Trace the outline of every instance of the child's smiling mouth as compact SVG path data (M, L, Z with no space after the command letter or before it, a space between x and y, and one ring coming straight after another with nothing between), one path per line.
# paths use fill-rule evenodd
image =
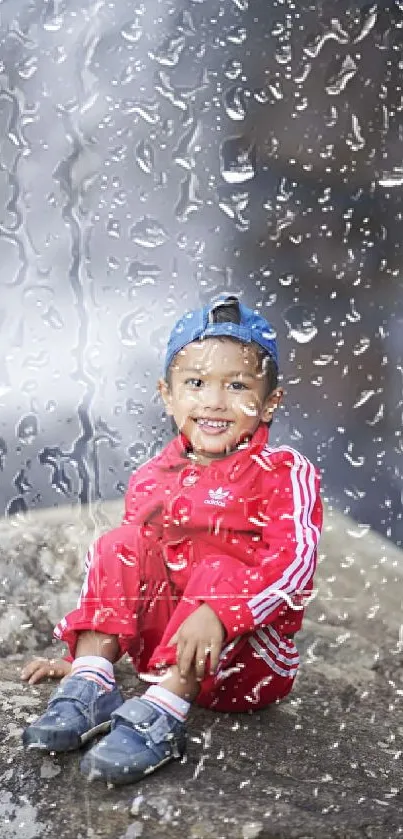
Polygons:
M229 420L218 420L202 417L204 418L195 418L194 420L198 427L202 429L205 433L213 435L218 435L226 431L233 422Z

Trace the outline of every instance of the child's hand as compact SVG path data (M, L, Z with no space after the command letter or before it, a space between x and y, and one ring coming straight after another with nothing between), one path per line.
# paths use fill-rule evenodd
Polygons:
M63 659L57 658L58 659L35 658L26 664L21 673L21 679L28 682L28 684L33 685L46 678L59 679L69 674L71 670L71 663Z
M179 629L171 639L170 644L177 644L177 662L181 679L185 681L189 674L190 669L194 666L197 680L201 682L205 675L206 661L208 655L210 655L210 674L214 673L218 666L220 654L225 636L225 628L213 610L206 604L201 604L184 622Z

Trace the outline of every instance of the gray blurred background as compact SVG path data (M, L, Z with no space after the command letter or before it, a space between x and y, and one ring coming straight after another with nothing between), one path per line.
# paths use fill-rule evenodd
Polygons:
M357 539L370 525L402 545L402 387L403 375L402 204L403 170L402 81L403 3L322 2L314 4L260 0L159 0L114 0L3 0L0 6L0 467L0 513L11 515L29 509L115 498L123 493L131 471L166 444L171 432L154 392L169 331L178 315L225 290L235 292L273 321L278 333L286 398L272 431L272 442L289 442L312 458L323 471L324 495L329 503L354 515Z

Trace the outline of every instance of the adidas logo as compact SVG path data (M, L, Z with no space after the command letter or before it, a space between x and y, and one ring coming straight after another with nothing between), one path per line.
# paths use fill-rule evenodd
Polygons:
M204 504L212 505L214 506L225 507L227 500L231 500L230 491L226 491L221 487L219 487L215 490L209 490L209 498L205 499Z

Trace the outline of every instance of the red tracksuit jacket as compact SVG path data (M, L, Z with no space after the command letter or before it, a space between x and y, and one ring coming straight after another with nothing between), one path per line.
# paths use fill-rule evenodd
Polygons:
M162 547L170 579L178 592L182 593L191 579L192 596L210 605L225 626L228 642L239 635L253 632L261 626L270 625L282 634L292 634L301 628L304 600L311 591L322 520L322 506L319 494L320 477L317 470L304 456L288 446L268 447L268 426L261 424L248 445L206 467L192 462L186 455L188 440L181 434L168 444L162 452L141 467L131 478L125 500L125 527L142 526L149 540L156 539Z

